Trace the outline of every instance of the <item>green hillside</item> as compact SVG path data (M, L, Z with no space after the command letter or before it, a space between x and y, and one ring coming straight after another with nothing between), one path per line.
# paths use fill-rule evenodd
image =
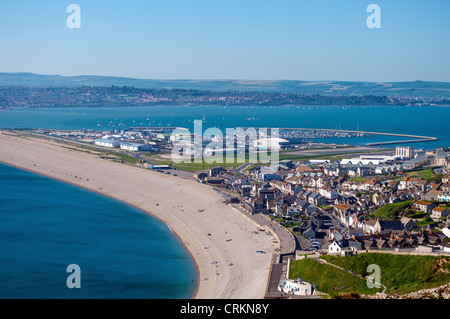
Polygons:
M278 81L266 80L199 80L179 79L169 80L145 79L105 76L95 76L91 75L77 76L43 75L30 73L0 73L0 86L59 87L88 86L102 87L117 86L128 86L149 89L187 89L221 91L256 91L279 92L303 94L336 95L345 96L356 95L398 96L421 97L450 97L450 82L415 81L411 82L366 82L332 81L305 81L283 80Z

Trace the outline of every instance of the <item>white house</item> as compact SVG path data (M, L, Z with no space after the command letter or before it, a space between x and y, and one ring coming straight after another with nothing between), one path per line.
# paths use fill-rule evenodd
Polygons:
M339 245L337 241L333 241L328 247L328 253L331 254L340 254L342 250L341 246Z
M339 254L343 256L346 256L353 251L352 250L349 246L347 240L339 241L334 240L328 247L328 253L331 254L335 254L333 255Z
M292 279L283 280L278 287L278 290L286 293L305 296L314 294L314 287L311 283L307 282L301 280L301 278L296 279L298 280L290 280Z
M324 186L322 186L319 190L319 194L325 198L330 199L334 199L340 196L337 190L332 188L328 188Z

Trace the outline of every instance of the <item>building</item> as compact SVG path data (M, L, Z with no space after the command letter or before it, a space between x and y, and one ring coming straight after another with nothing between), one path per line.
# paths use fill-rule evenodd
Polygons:
M436 205L431 202L422 200L418 200L413 204L413 208L421 211L427 213L431 213L432 209L436 207Z
M148 145L137 143L120 143L120 148L125 150L132 151L140 151L149 150L152 148Z
M353 249L349 246L349 241L347 240L339 240L341 241L334 240L328 247L328 253L332 255L334 254L334 255L338 254L343 256L347 256L352 254Z
M257 149L262 150L266 150L270 149L277 150L288 148L290 147L290 142L287 140L279 138L262 138L254 141L254 145L253 146Z
M202 180L209 176L207 172L203 171L196 171L193 175L193 177L199 180Z
M301 278L296 279L298 280L294 280L286 279L288 280L283 280L278 287L278 290L289 294L300 295L305 296L314 294L314 289L315 287L311 284L302 280Z
M437 196L437 200L441 202L450 202L450 192L439 192L439 194Z
M120 146L120 143L121 142L110 139L98 139L94 141L95 145L97 145L105 147L115 148Z
M450 210L449 208L441 207L436 207L432 209L431 214L431 219L432 217L433 221L437 221L441 219L441 217L446 217L450 215Z
M374 226L374 232L379 234L395 232L400 232L404 230L405 228L404 224L399 220L377 220Z
M403 159L410 159L414 157L414 151L413 147L409 146L397 146L396 149L396 154L395 152L396 157L399 157Z
M220 166L216 166L218 167L211 168L209 171L209 176L211 177L215 177L221 174L226 171L225 169Z

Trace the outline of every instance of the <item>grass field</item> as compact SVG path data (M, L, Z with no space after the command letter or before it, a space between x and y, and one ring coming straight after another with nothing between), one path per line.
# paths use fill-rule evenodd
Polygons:
M418 177L420 174L420 177L424 179L428 179L434 176L433 170L431 169L425 169L427 170L423 170L408 172L405 174L409 177Z
M389 219L393 219L395 216L395 212L399 212L402 211L410 206L414 201L415 200L409 200L407 201L399 202L397 203L387 204L377 210L373 213L374 217L378 218Z
M362 276L367 276L367 267L371 264L375 264L379 266L381 270L381 284L385 285L387 289L386 293L393 293L402 294L426 288L436 287L441 285L450 281L450 257L420 256L398 255L378 253L368 253L349 257L331 256L329 255L321 257L329 262L346 269L351 270ZM357 285L354 289L357 293L361 286ZM330 278L333 282L335 278Z
M315 260L310 258L299 260L291 262L290 275L291 279L301 278L308 282L316 284L316 290L334 296L344 293L354 292L362 294L373 294L380 291L380 289L371 289L367 287L366 280L355 276L329 265L322 264Z

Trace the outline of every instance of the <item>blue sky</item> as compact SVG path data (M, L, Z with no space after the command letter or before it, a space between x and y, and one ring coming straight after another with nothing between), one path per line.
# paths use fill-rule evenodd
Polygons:
M425 80L436 81L450 81L450 18L450 0L417 1L413 0L257 0L80 0L16 0L0 2L0 72L30 72L44 74L79 75L104 75L161 79L236 79L287 80L401 81ZM81 6L81 29L68 29L66 8L71 2ZM366 7L373 2L381 7L381 29L368 29Z

